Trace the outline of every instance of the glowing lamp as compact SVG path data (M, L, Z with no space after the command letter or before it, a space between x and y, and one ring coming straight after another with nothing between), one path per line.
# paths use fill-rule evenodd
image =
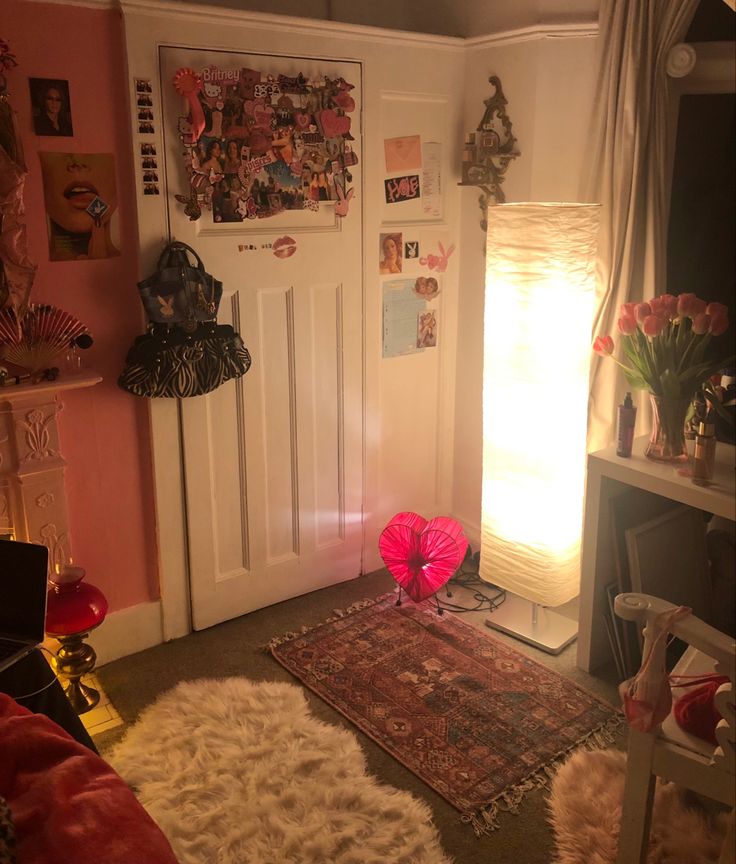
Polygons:
M576 636L576 623L545 608L561 605L579 594L579 553L584 485L590 348L595 294L594 269L599 205L532 203L496 205L488 209L484 342L482 507L480 576L511 593L486 623L556 654Z

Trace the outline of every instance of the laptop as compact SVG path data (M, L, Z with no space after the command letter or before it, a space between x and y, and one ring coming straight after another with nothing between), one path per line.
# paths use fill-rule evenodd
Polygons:
M48 552L46 546L16 541L0 540L0 672L10 666L29 653L44 640L45 631L47 584Z

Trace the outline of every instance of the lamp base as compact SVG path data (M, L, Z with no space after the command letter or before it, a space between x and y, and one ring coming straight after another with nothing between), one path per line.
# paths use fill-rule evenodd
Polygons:
M498 630L523 641L547 653L557 655L578 637L578 622L549 609L507 592L506 599L485 622L489 628Z
M87 644L83 641L89 634L85 632L61 636L57 636L61 645L52 663L55 672L67 679L67 685L64 689L67 697L78 714L83 714L95 707L100 699L100 694L96 689L82 683L80 679L84 675L88 674L94 669L96 661L96 654L92 646Z

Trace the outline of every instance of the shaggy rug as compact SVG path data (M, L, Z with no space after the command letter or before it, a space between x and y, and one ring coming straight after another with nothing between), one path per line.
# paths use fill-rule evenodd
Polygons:
M623 793L626 755L620 751L600 750L593 752L577 752L561 767L552 781L548 805L557 848L556 864L615 864ZM674 784L657 782L647 864L716 864L725 834L725 816L711 821L701 812L684 806L682 792Z
M269 646L275 659L459 810L480 836L498 828L498 809L516 812L526 791L547 784L555 764L577 745L602 746L612 743L611 732L622 722L613 708L565 678L451 614L439 615L431 601L395 606L395 593L360 602L320 626L273 639Z
M242 677L181 683L151 705L106 758L135 791L140 801L165 833L181 864L383 864L449 864L440 847L428 807L408 793L379 783L366 773L364 755L353 733L321 722L310 715L302 688L284 683L253 683Z

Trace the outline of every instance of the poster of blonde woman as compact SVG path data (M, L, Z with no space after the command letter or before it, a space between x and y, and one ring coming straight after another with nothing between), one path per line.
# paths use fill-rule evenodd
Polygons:
M398 274L402 272L402 233L387 233L385 234L380 234L379 265L379 273L383 275Z
M98 153L94 154L74 153L40 152L48 231L50 260L55 261L110 258L121 254L113 238L116 226L114 222L118 204L115 174L115 163L113 154Z

